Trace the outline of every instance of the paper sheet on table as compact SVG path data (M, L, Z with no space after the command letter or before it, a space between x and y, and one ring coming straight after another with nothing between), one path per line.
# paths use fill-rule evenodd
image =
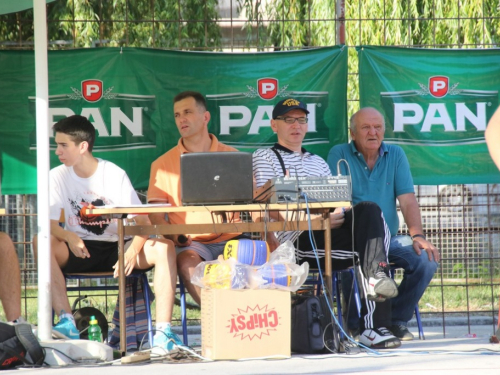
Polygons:
M128 208L147 207L170 207L171 205L172 204L164 203L160 203L158 204L133 204L124 206L116 205L112 205L96 206L95 209L103 209L122 208Z
M164 203L159 203L157 204L132 204L124 206L118 205L110 205L96 206L90 209L90 210L99 209L118 209L139 208L144 208L165 207L170 207L171 205L172 204ZM149 215L146 213L128 213L126 218L132 218L139 215Z

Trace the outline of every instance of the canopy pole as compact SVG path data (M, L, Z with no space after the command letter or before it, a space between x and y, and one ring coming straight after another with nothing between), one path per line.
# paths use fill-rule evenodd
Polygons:
M49 172L50 168L49 155L49 130L48 125L49 121L48 106L48 64L47 41L46 6L46 0L33 0L34 12L35 59L36 107L36 132L37 154L37 208L38 232L38 336L41 341L51 340L52 314L51 275L49 201Z

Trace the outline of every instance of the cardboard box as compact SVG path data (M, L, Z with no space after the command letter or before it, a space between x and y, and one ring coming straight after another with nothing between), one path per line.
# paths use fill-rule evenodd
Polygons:
M202 289L201 299L202 303L201 315L202 351L202 356L215 360L224 360L276 356L291 357L291 293L279 290L238 290L216 289Z

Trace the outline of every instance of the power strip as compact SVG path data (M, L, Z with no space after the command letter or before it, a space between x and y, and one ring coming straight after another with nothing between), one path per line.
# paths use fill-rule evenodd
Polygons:
M135 352L131 354L132 355L122 357L121 360L121 364L127 364L140 362L150 360L150 352Z

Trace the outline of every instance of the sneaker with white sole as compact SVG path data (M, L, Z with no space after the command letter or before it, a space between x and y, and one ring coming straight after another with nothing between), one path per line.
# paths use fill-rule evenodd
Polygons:
M359 341L360 335L360 328L358 327L356 328L349 328L349 333L350 337L356 341Z
M376 349L397 348L401 345L401 341L391 333L388 329L384 327L379 327L381 328L366 329L360 336L359 342L365 346L369 348Z
M63 318L53 327L53 331L55 331L61 334L67 338L70 339L80 339L80 335L78 330L74 323L69 319L67 318Z
M389 328L393 335L402 341L410 341L414 339L414 335L409 331L407 327L401 324L397 324L390 327Z
M389 268L388 264L384 262L380 262L378 266L374 277L370 277L368 281L368 285L367 298L376 302L383 302L387 299L393 298L397 296L398 294L397 284L395 282L389 275Z
M168 327L163 331L157 331L153 339L153 344L152 353L159 355L164 355L170 352L174 351L180 346L184 346L183 342L180 339L171 329L172 328Z

